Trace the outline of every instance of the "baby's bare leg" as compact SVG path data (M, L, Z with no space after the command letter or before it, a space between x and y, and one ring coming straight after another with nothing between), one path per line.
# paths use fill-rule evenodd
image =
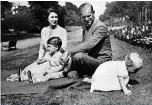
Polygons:
M35 78L35 82L44 82L49 80L52 79L62 78L63 77L62 72L56 72L54 73L50 73L45 75L45 76L37 78Z

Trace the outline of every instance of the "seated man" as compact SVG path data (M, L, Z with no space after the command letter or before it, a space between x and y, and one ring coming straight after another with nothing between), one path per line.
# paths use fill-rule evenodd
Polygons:
M84 21L83 38L83 42L77 45L70 48L66 51L64 53L60 58L60 63L64 63L64 60L68 57L66 56L71 55L72 57L72 63L69 69L73 71L73 70L78 72L79 76L85 76L83 75L92 76L98 66L103 63L107 61L112 60L112 52L110 40L110 36L108 34L108 30L105 24L99 20L95 19L94 12L92 5L88 3L83 3L79 8L81 15L82 20Z

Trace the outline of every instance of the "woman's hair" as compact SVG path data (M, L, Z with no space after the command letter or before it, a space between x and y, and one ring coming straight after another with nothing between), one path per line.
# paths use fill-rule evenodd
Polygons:
M59 12L57 10L50 8L47 10L48 15L48 17L50 13L53 12L55 12L59 17Z
M58 37L50 37L52 38L48 39L47 44L50 44L56 47L58 47L58 51L60 49L62 44L62 40Z

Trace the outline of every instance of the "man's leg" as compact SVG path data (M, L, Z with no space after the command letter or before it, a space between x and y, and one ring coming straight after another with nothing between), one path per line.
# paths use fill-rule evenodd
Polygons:
M83 75L87 75L92 76L96 69L100 64L100 62L96 59L92 57L87 55L87 54L79 52L80 53L76 53L73 57L71 67L70 69L73 70L75 70L79 72L81 76L81 73Z

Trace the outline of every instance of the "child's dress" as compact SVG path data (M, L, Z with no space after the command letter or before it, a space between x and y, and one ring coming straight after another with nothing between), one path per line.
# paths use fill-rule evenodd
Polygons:
M119 76L123 77L125 80L125 82L126 86L129 81L128 71L125 64L125 61L109 61L107 62L106 62L100 65L99 66L96 70L92 77L92 81L90 82L92 82L90 92L93 92L94 90L107 91L117 90L121 90L121 86L119 82L118 77Z
M21 76L21 80L28 80L27 71L29 71L30 70L32 74L35 78L38 77L42 77L43 76L45 72L47 72L51 73L51 67L59 67L62 65L58 65L54 62L58 61L59 57L63 54L60 52L55 53L52 57L50 56L46 56L51 60L38 65L37 62L35 62L32 64L28 66L22 71Z

